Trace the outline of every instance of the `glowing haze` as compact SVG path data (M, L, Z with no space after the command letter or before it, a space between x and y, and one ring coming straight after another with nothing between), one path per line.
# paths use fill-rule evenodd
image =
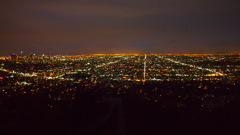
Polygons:
M18 53L22 51L27 53L32 52L39 54L70 54L93 53L240 53L240 9L238 0L77 0L73 1L67 0L9 0L0 3L0 55L8 55L13 52Z

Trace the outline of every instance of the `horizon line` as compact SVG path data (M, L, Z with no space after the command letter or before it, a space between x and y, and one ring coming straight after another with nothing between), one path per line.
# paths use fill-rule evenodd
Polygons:
M43 55L48 56L59 56L57 55L66 56L72 56L87 55L146 55L144 54L149 55L240 55L240 53L82 53L80 54L34 54L36 55L34 56L39 56ZM8 57L12 55L10 54L11 55L0 56L1 57ZM33 54L35 53L29 53L25 55L23 56L25 56L29 54ZM15 53L13 54L17 54L19 53Z

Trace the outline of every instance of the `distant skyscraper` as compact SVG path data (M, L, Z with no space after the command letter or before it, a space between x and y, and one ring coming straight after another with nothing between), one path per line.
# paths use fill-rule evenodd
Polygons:
M21 51L20 54L21 57L23 57L23 51Z
M34 54L32 53L31 53L27 56L31 59L33 59Z
M11 56L11 60L14 61L18 60L17 59L17 55L14 53L13 53L9 56Z

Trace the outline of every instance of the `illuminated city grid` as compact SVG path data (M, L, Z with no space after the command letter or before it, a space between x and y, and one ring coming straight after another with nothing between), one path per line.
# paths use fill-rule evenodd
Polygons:
M79 92L95 90L102 91L111 95L118 95L127 96L129 92L136 95L142 100L157 103L161 103L162 107L172 104L176 107L184 107L196 100L195 107L211 111L214 107L222 106L231 102L239 100L240 96L234 92L238 89L240 78L240 55L215 55L207 54L201 55L185 54L177 55L170 54L166 55L152 54L97 54L72 56L60 55L51 56L47 55L19 55L13 54L9 57L1 57L0 62L0 84L1 82L0 93L2 99L10 99L22 95L47 94L48 98L54 102L49 102L48 107L52 108L55 101L66 100L74 100ZM225 94L219 94L222 90ZM169 103L165 101L171 101Z
M64 80L74 80L73 75L75 74L82 73L88 75L80 81L87 79L91 79L95 81L95 83L111 80L124 81L142 81L143 83L146 81L173 81L178 80L182 81L191 80L219 80L226 79L233 82L238 81L240 68L239 61L240 63L240 55L153 55L155 54L147 55L127 55L115 54L111 55L97 54L95 55L64 56L31 56L16 56L16 58L2 57L2 61L0 70L4 72L8 72L12 77L16 76L38 78ZM29 68L23 68L30 64L33 65ZM28 84L26 80L23 83ZM14 64L14 67L9 65Z

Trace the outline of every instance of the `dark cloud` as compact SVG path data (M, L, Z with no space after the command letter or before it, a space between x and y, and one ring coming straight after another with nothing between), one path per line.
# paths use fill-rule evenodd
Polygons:
M35 0L25 0L17 1L3 1L0 6L0 47L0 55L7 55L13 52L21 52L19 51L53 54L68 54L91 53L129 53L133 52L146 53L215 53L224 52L228 53L232 52L239 53L240 49L240 13L239 2L235 0L183 0L179 1L175 0L81 0L76 1L62 0L50 0L52 1L43 0L39 1Z

